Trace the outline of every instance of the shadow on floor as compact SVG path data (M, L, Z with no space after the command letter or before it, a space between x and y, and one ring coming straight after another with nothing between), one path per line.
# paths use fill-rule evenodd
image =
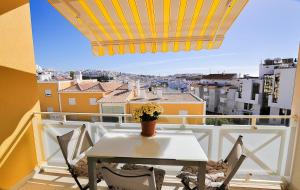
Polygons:
M66 172L46 172L45 171L37 173L23 185L18 189L20 190L75 190L79 189L73 178ZM162 190L181 190L183 189L181 185L180 181L172 176L166 176L165 179L164 186ZM106 182L101 181L103 182L98 183L98 190L106 190L108 189L105 183ZM80 182L85 185L88 181L88 179L82 178L81 177Z

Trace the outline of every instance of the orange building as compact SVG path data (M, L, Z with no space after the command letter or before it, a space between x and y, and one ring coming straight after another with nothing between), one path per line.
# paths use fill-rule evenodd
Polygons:
M205 114L205 102L189 93L162 93L160 89L150 92L144 89L139 89L138 85L134 84L123 84L115 81L109 82L99 82L95 80L78 80L76 81L64 81L42 82L38 83L41 107L41 111L48 112L62 112L85 113L125 114L131 114L133 110L145 103L152 102L158 102L164 109L163 115L201 115ZM91 116L82 116L74 115L67 118L69 120L107 121L118 121L119 118L106 116L105 117ZM162 117L158 122L165 123L182 123L182 119L169 117L167 118ZM189 124L198 124L203 122L202 119L188 118L185 122ZM124 121L134 121L129 117L124 119ZM56 118L55 114L52 114L52 119Z
M99 106L97 102L100 99L113 91L123 84L116 82L99 82L95 80L75 80L73 81L56 81L38 82L38 89L41 107L41 111L46 112L62 112L85 113L100 113ZM97 117L85 117L83 116L79 117L75 116L71 116L67 119L78 120L87 120L98 121ZM57 117L53 113L52 118Z
M38 91L39 97L41 104L41 111L44 112L61 112L60 98L59 95L60 90L67 88L73 85L74 83L74 81L38 81Z

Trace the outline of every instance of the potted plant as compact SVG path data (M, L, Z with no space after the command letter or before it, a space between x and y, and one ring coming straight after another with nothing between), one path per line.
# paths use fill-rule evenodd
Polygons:
M155 131L156 121L159 117L159 116L162 112L163 111L161 106L156 103L148 103L141 106L141 107L133 111L133 118L136 120L141 122L142 131L141 134L143 136L150 137L154 135L155 135Z

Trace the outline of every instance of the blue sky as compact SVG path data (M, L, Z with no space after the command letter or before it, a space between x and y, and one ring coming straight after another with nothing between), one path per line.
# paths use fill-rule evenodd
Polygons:
M300 38L300 0L250 0L246 7L227 33L224 42L220 49L207 51L197 51L173 53L160 53L154 54L150 53L118 56L110 56L98 57L93 55L91 49L89 41L45 0L31 0L31 11L36 63L43 67L66 71L71 70L96 69L118 71L131 73L163 75L179 73L205 73L230 72L245 74L257 75L259 63L265 58L284 57L297 57Z

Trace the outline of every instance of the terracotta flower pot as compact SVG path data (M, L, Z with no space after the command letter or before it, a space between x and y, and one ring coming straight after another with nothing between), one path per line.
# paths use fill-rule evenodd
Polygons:
M155 135L156 131L155 133L156 125L156 120L152 120L154 121L143 121L141 122L142 130L141 135L146 137L150 137Z

